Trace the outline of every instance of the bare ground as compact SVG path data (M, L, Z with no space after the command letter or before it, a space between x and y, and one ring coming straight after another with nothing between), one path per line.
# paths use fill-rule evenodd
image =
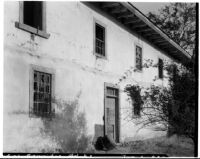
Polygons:
M192 140L187 138L181 137L177 137L176 135L169 138L165 137L161 137L144 140L135 141L120 143L122 144L118 145L113 149L108 151L97 151L94 153L101 154L134 154L144 154L152 155L156 154L158 155L160 154L164 154L170 157L192 157L194 152L194 148Z

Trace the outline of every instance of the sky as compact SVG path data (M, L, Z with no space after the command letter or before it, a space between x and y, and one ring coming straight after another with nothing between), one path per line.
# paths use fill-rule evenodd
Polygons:
M158 10L166 5L170 4L166 2L133 2L131 3L143 13L146 14L149 12L159 13L158 12Z

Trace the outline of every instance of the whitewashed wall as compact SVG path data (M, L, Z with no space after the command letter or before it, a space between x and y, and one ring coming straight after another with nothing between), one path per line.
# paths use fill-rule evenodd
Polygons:
M46 12L47 20L47 32L50 33L50 38L46 39L36 36L34 40L31 39L31 34L15 27L15 22L19 20L19 2L5 2L4 15L4 151L13 151L12 144L17 141L17 134L17 130L22 130L21 135L23 135L23 130L31 121L31 129L37 129L39 119L32 119L28 117L29 107L29 74L30 64L33 64L55 69L55 94L57 98L61 98L67 100L73 100L80 91L81 93L79 102L82 110L85 111L87 119L88 134L94 134L94 124L103 124L104 94L104 82L116 83L126 70L135 65L135 44L140 44L143 49L143 59L153 59L156 63L159 58L169 59L157 49L137 36L132 34L112 21L96 12L84 4L79 2L47 2L47 8ZM94 19L95 19L106 25L106 31L107 59L98 58L93 54L94 26ZM126 84L134 80L144 85L149 85L154 77L158 75L158 69L144 69L143 71L132 74L129 79L119 84L122 90ZM121 120L121 139L124 140L129 137L136 137L136 127L132 123ZM120 97L121 99L120 107L130 107L130 103L126 101L127 97L122 91ZM138 134L137 137L142 138L153 136L149 129ZM123 111L120 119L124 118Z

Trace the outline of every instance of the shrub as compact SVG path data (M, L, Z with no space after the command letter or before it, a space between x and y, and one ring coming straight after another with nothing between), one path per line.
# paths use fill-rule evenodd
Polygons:
M57 110L55 117L50 120L44 120L45 130L46 133L54 137L56 140L60 145L60 147L59 152L70 153L82 153L86 151L88 147L90 142L90 138L86 135L86 121L85 114L84 112L80 112L78 108L79 108L78 100L76 99L77 100L66 102L68 101L56 100L55 99L55 103Z
M115 147L114 142L113 144L107 136L101 137L102 136L98 137L96 142L95 145L96 150L110 150L114 148Z

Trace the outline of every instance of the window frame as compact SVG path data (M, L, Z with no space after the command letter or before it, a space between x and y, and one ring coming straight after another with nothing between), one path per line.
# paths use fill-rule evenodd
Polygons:
M26 24L24 24L24 3L25 2L21 1L19 3L19 22L15 22L15 27L31 33L47 39L50 37L50 33L49 35L46 31L46 2L44 1L42 1L42 30L40 30L37 28L30 26Z
M158 77L159 79L163 79L164 74L163 65L163 59L162 58L158 58ZM160 76L160 59L162 62L162 76Z
M121 106L120 102L121 104L120 90L120 86L118 85L107 82L104 82L104 111L103 109L104 113L103 119L104 127L104 134L105 136L107 132L106 127L106 118L107 120L106 113L106 101L107 97L115 98L117 99L117 103L118 107L114 108L117 109L118 116L116 120L116 126L118 128L114 130L116 130L115 134L116 132L115 136L116 134L117 138L116 142L119 143L120 143L121 135L121 118L120 114ZM109 88L117 90L117 94L115 95L111 95L107 93L107 88Z
M142 72L143 70L143 49L142 45L138 44L135 44L135 67L137 72ZM141 49L141 69L137 68L137 57L136 55L137 51L136 53L137 47L140 47Z
M107 59L107 29L106 25L101 22L98 20L94 18L93 21L93 36L94 34L93 39L93 46L94 46L93 50L94 50L93 52L95 56L103 59ZM100 54L96 52L96 24L99 25L99 26L104 28L104 44L105 50L104 48L105 52L105 55L100 55Z
M50 68L40 66L31 64L30 66L29 77L29 117L53 117L55 114L55 107L53 103L52 102L51 100L51 111L50 116L40 116L34 113L33 109L34 107L34 71L36 71L44 73L51 74L51 99L53 99L55 95L55 70Z

